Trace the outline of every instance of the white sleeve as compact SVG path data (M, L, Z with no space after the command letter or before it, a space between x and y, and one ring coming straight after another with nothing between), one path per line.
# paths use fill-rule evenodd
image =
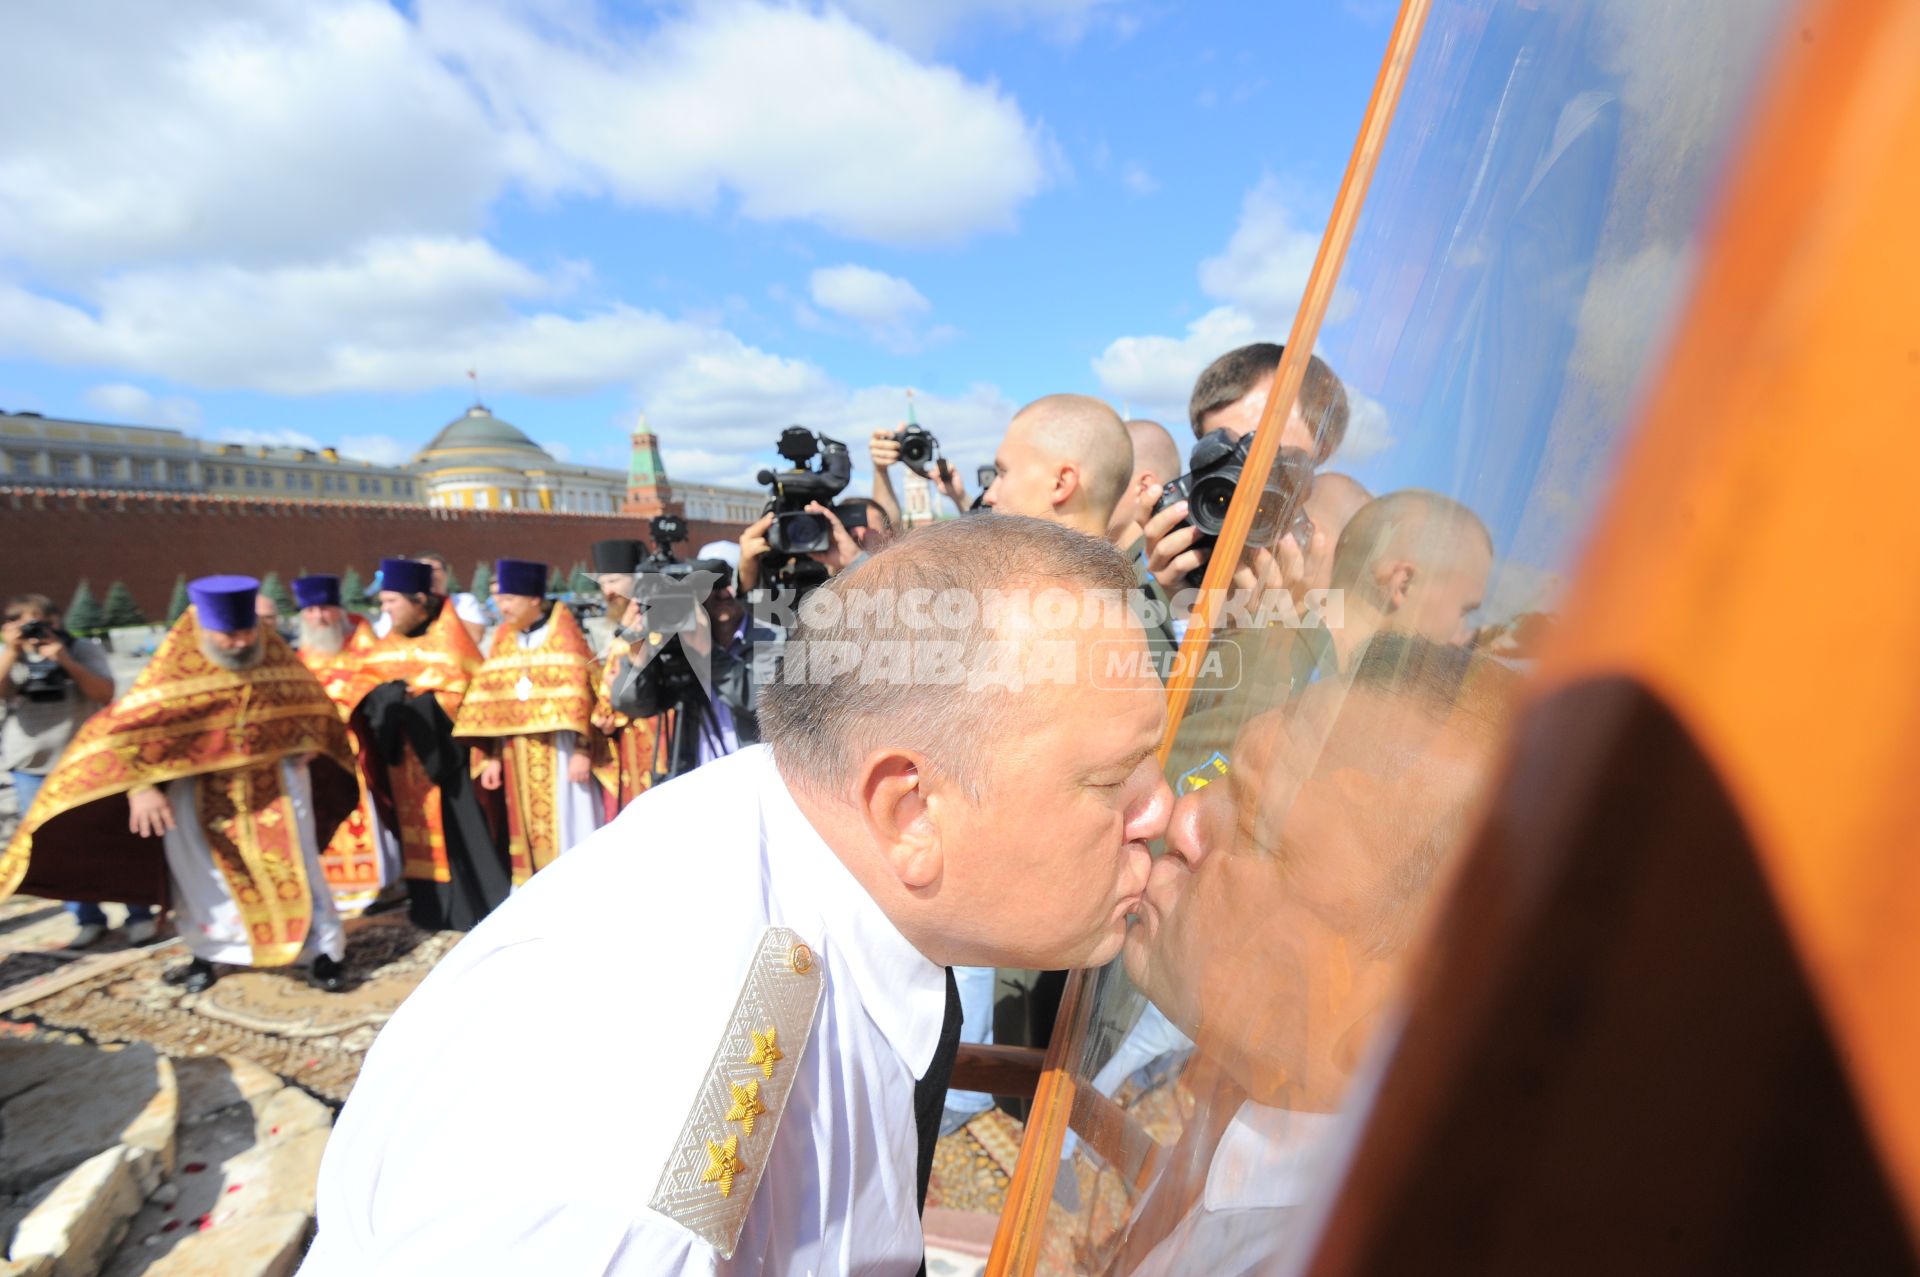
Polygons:
M712 1248L681 1226L647 1208L687 1103L650 1087L655 1064L679 1039L609 1006L606 989L627 987L639 972L601 970L583 979L583 954L570 945L531 939L485 953L443 974L436 971L376 1040L324 1155L318 1186L316 1238L300 1277L515 1277L549 1273L577 1277L703 1277L725 1270Z
M472 593L459 593L454 596L452 602L458 618L471 624L487 624L488 618L483 606Z

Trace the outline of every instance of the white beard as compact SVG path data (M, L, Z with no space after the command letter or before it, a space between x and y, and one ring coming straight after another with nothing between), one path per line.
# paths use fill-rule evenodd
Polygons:
M312 626L303 617L300 622L300 645L302 649L324 656L333 656L340 652L347 638L348 628L345 622L338 626Z
M204 640L199 644L202 654L222 669L231 672L244 672L260 665L264 657L264 641L257 638L253 644L239 651L227 651L216 647Z

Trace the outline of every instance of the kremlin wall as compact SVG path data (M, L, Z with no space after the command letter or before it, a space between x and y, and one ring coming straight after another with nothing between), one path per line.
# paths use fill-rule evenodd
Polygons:
M709 541L731 539L765 507L763 492L670 482L654 435L641 419L632 435L633 461L628 472L565 465L478 404L446 427L406 467L372 467L325 452L206 443L168 431L0 414L0 594L43 592L63 607L84 578L98 599L115 579L124 583L148 618L163 619L176 578L231 572L288 579L309 571L371 578L381 557L445 554L460 582L470 582L476 565L505 556L545 561L564 571L587 558L592 541L615 537L648 538L647 518L664 512L687 516L692 539L674 550L684 558ZM368 475L380 477L393 500L370 493Z

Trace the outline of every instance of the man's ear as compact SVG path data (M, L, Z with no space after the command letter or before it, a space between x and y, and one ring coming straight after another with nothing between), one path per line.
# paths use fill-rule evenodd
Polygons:
M857 794L866 828L881 856L904 887L913 892L937 883L943 870L943 855L937 826L931 815L925 760L912 751L892 749L875 751L863 761Z
M1392 612L1404 606L1416 575L1415 565L1405 560L1383 560L1375 567L1375 578L1380 588L1380 594L1385 600L1385 611Z
M1077 466L1071 463L1061 463L1056 466L1051 498L1052 504L1056 510L1066 505L1083 487L1082 479Z

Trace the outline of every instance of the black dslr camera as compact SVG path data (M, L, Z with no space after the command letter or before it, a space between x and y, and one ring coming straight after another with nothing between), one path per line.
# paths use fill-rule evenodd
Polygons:
M24 700L37 703L50 703L65 700L72 685L71 676L54 659L23 654L20 664L27 677L17 687L18 693ZM43 642L57 637L71 649L74 638L45 620L33 620L22 624L19 635L22 642Z
M938 464L940 453L939 443L932 433L916 423L906 426L891 437L900 445L902 462L918 476L928 479L935 479L933 471Z
M851 479L851 459L845 444L797 425L782 430L777 450L793 467L781 471L761 470L756 478L773 492L768 508L776 516L768 535L769 546L778 554L795 555L827 551L833 547L832 526L825 517L807 511L807 505L814 502L829 507Z
M1210 549L1216 543L1255 438L1251 432L1236 441L1218 431L1203 436L1195 445L1190 461L1191 470L1166 485L1155 507L1155 514L1184 499L1189 503L1188 520L1197 530L1193 548ZM1304 552L1309 546L1314 526L1302 508L1312 488L1313 457L1302 449L1282 447L1266 480L1246 539L1249 546L1271 545L1283 532L1294 536ZM1204 565L1187 573L1188 585L1199 586L1204 576Z

